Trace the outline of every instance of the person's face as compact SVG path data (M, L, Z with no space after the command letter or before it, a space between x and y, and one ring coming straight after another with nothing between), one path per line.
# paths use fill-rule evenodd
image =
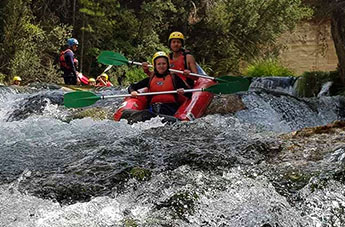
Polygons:
M158 58L155 61L155 66L158 73L161 74L165 73L168 68L168 63L166 58L162 57Z
M14 83L16 85L20 85L21 81L17 80L15 80Z
M107 81L106 77L105 76L101 76L101 78L103 81Z
M77 51L78 45L74 44L72 47L72 49L74 52Z
M179 39L171 39L170 46L171 50L174 52L175 52L179 51L182 47L182 41Z
M93 86L97 84L96 83L95 81L91 81L90 83L89 81L89 85Z

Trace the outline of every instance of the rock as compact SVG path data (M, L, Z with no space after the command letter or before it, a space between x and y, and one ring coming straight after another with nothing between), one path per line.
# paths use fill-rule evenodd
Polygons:
M206 112L205 111L205 115L210 114L223 114L234 113L241 110L246 109L246 107L242 101L240 96L238 95L220 95L214 97Z

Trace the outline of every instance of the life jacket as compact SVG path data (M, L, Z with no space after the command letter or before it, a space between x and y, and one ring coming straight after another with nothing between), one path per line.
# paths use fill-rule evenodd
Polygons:
M154 75L150 78L149 87L149 92L153 92L170 91L176 90L175 80L174 75L168 75L164 77L158 77ZM152 96L150 103L152 104L155 103L179 103L178 97L177 94L162 94L160 95L156 95Z
M190 54L190 52L188 52L183 49L182 48L182 53L184 53L177 58L178 59L173 59L173 53L171 53L169 54L169 58L170 68L172 69L181 70L179 71L184 71L185 69L189 69L187 63L187 54ZM185 81L187 80L187 77L180 73L178 73L179 77Z
M61 52L60 54L59 61L61 70L62 69L64 69L71 70L72 68L66 63L65 58L65 53L67 53L69 51L73 53L74 54L72 50L70 49L66 49L66 50ZM73 60L75 66L75 68L78 63L78 61L75 57Z

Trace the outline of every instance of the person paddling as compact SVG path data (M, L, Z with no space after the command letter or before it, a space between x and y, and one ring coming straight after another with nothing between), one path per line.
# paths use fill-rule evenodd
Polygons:
M143 80L129 86L128 90L132 97L138 97L138 90L147 86L150 92L157 92L164 91L177 90L179 94L163 94L150 96L149 107L149 111L153 114L146 119L143 120L147 120L159 114L168 115L173 116L179 107L191 94L189 93L184 94L184 89L187 89L188 87L181 78L174 74L170 74L169 69L169 57L164 51L160 51L155 53L152 59L152 63L154 67L154 72L152 76L144 79Z
M192 88L194 84L194 80L198 79L198 77L189 76L190 73L198 73L196 62L192 54L183 48L185 40L184 35L180 32L176 31L169 34L168 45L171 52L169 55L169 60L170 68L178 70L183 71L183 74L179 73L177 75L184 81L185 81L189 88ZM143 62L142 67L145 73L150 76L153 73L149 69L149 65L147 62Z
M191 53L183 48L185 43L185 39L183 34L181 32L175 31L170 34L168 41L168 45L171 52L169 55L170 68L173 69L179 70L185 72L182 74L178 74L182 79L188 83L191 88L194 84L194 80L198 79L198 77L195 77L189 76L189 73L198 73L197 67L195 59Z
M13 85L15 85L20 86L22 79L18 76L14 76L13 81Z
M103 86L110 87L114 85L108 80L109 78L107 74L106 73L102 73L101 75L97 77L96 82L96 86L100 86L101 87Z
M78 77L78 73L76 67L78 63L78 62L74 55L74 52L76 52L79 44L78 40L74 38L70 38L67 42L68 48L60 53L60 59L59 57L60 67L63 72L63 75L64 81L66 85L76 85L80 83L80 81Z

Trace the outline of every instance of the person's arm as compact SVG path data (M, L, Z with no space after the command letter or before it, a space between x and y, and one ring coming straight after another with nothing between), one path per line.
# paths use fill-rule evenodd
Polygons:
M131 92L136 91L142 88L147 87L148 87L150 79L149 77L146 78L136 83L132 84L128 87L128 93L133 93Z
M198 73L198 72L195 59L193 55L189 54L186 55L187 65L188 67L192 73Z
M77 73L74 63L74 55L71 51L67 51L65 54L65 60L66 64L70 67L73 74L77 79L78 77L77 78Z
M142 65L143 70L145 74L146 74L150 77L154 75L153 74L154 72L149 70L149 63L147 62L143 62Z

